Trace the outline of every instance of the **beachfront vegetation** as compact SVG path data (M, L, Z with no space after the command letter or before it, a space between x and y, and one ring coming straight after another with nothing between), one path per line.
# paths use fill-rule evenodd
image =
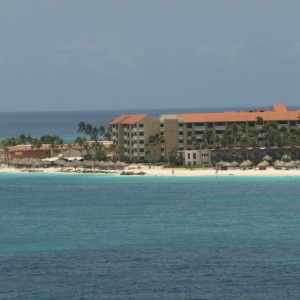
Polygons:
M260 127L247 130L246 125L242 124L233 124L226 128L226 130L221 134L214 135L212 131L208 131L204 132L202 141L197 140L195 135L191 136L192 143L192 147L194 150L212 148L213 143L217 148L222 147L226 147L230 148L237 147L252 147L261 146L265 147L274 146L291 146L300 145L300 130L299 128L292 131L288 130L288 126L280 125L276 122L264 122L263 118L259 117L258 116L257 121Z
M85 158L89 160L106 160L107 154L111 152L113 156L113 160L117 161L118 153L118 146L116 143L112 143L111 147L105 148L103 144L99 142L103 140L111 140L111 129L109 126L107 129L103 126L95 127L90 124L83 122L78 123L78 128L77 132L81 135L77 136L74 141L68 144L58 135L44 135L40 137L33 137L29 135L21 134L17 137L6 138L0 141L0 149L2 149L4 154L5 161L8 161L9 155L9 147L19 145L25 145L25 149L27 146L37 150L41 149L42 145L45 144L49 145L51 153L58 152L62 153L67 145L70 149L73 144L77 145L80 150L82 154L85 153Z

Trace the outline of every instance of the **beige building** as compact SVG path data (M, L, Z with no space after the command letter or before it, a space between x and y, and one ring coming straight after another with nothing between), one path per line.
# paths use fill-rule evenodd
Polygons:
M132 162L137 161L142 161L146 159L159 159L160 149L158 145L151 153L146 153L145 143L150 136L160 132L160 125L159 120L144 114L139 115L122 115L115 119L110 124L112 128L112 137L113 141L118 143L119 147L119 160L124 161L128 161Z
M289 130L300 129L300 109L296 110L288 110L283 104L273 104L270 110L234 111L230 112L208 113L170 114L164 114L157 118L153 118L144 114L138 115L122 115L113 120L111 123L113 135L113 140L117 142L119 146L119 159L127 161L142 161L146 159L165 160L169 160L174 153L174 151L193 150L193 142L206 143L208 148L215 149L218 145L218 141L223 137L225 132L231 125L235 124L244 126L247 132L261 129L262 125L259 121L260 118L264 123L271 122L276 122L279 127L285 126ZM147 156L145 144L149 136L160 133L164 138L164 142L159 145L155 151Z
M207 149L202 149L200 150L190 150L176 151L171 159L171 161L178 165L193 166L211 166L212 162L211 159L211 155L212 151Z

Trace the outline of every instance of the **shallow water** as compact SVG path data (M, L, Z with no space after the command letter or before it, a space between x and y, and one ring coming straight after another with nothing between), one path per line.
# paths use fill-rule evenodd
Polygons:
M132 177L68 174L0 174L0 299L299 299L300 295L300 230L300 178L283 178L183 177Z

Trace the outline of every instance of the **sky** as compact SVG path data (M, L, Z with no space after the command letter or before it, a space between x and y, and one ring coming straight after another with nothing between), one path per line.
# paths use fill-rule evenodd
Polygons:
M262 107L277 103L300 107L300 33L300 0L146 0L0 0L0 111L47 111L168 108Z

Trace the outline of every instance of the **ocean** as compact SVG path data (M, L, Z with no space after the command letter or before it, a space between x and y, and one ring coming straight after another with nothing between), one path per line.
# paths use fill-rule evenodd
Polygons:
M146 299L300 299L300 217L300 177L257 178L237 177L136 177L77 174L2 174L0 181L0 299Z

